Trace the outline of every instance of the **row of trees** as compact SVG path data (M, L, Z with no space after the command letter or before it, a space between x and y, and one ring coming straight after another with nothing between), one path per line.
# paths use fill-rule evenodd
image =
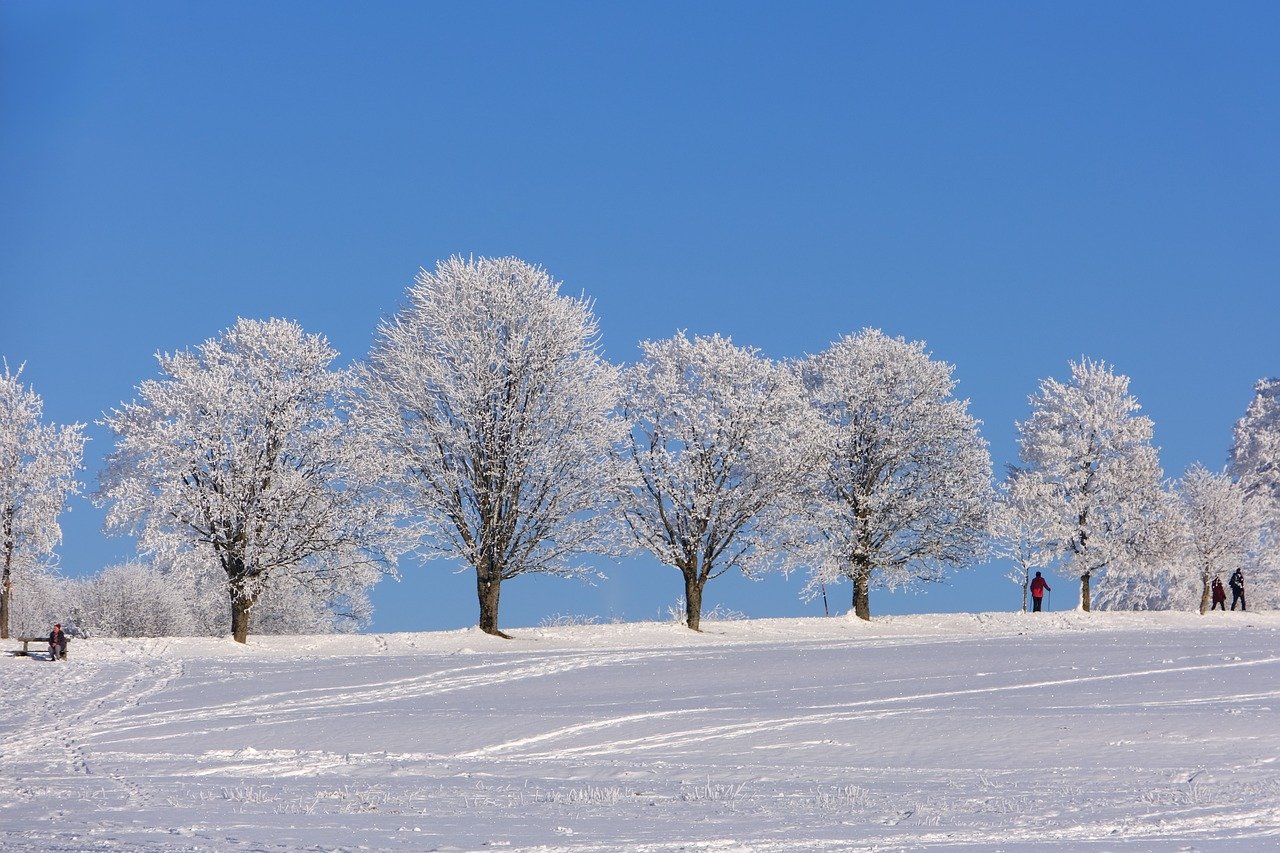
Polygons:
M1274 581L1277 571L1277 531L1280 527L1280 495L1274 470L1280 449L1280 382L1265 379L1257 384L1255 399L1237 426L1229 469L1215 473L1196 462L1179 481L1166 484L1156 448L1151 445L1153 426L1128 391L1129 379L1087 359L1071 366L1071 381L1044 380L1031 400L1031 418L1019 424L1020 464L1010 467L995 505L992 527L994 546L1018 567L1010 577L1023 585L1024 604L1032 570L1056 564L1080 579L1082 610L1092 609L1094 577L1106 576L1097 602L1112 609L1153 609L1196 605L1203 614L1209 607L1211 579L1239 568L1252 570L1256 580Z
M999 551L1014 560L1019 583L1036 567L1058 565L1081 579L1081 606L1149 607L1178 598L1191 572L1206 597L1210 577L1240 565L1263 567L1274 552L1280 383L1266 381L1238 427L1230 474L1195 468L1170 489L1126 378L1093 361L1074 364L1069 382L1043 381L1020 432L1020 461L995 488L989 452L965 400L955 399L951 365L931 359L923 345L864 329L805 359L779 363L717 335L644 342L640 362L622 369L603 359L591 302L564 296L549 274L518 259L454 258L419 274L401 311L380 326L368 359L343 371L331 369L336 354L323 339L283 320L243 321L193 351L159 355L160 377L140 384L137 398L103 417L117 439L92 498L107 509L107 531L136 535L141 556L200 590L218 589L222 605L201 604L228 619L235 639L246 640L252 615L267 606L367 614L367 590L407 552L464 563L475 572L481 629L498 636L501 583L525 573L589 575L584 557L644 550L681 572L688 627L698 630L705 584L726 572L806 568L809 595L848 579L856 615L870 619L870 589L933 581ZM6 370L0 425L0 520L4 526L5 585L0 630L7 633L10 565L47 566L58 540L56 512L75 490L84 430L40 426L38 399Z

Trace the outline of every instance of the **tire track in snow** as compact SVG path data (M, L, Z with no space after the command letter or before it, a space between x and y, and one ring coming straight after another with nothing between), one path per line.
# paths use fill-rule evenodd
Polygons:
M128 719L110 727L108 734L118 736L168 723L210 722L237 717L268 713L277 720L314 712L330 713L337 707L349 709L363 704L380 708L387 702L429 697L507 682L549 677L583 669L634 662L645 657L661 657L662 653L656 651L647 655L626 652L582 653L566 657L531 656L516 662L494 661L390 681L372 682L350 688L327 686L298 691L272 692L207 706L194 712L189 708L171 711L131 714ZM104 744L116 742L105 738Z
M544 733L455 754L452 758L461 759L481 758L508 751L536 743L574 736L585 732L613 728L630 723L646 720L703 712L714 709L699 708L634 714L600 720L569 726Z
M680 747L716 740L730 740L758 734L806 726L880 719L892 716L937 713L934 709L907 708L903 709L870 709L856 712L815 714L758 719L747 722L711 725L583 746L564 746L553 751L525 753L506 757L527 761L551 761L566 757L582 758L607 756L629 751L646 751L670 747ZM514 741L451 756L458 759L480 756L490 756L505 752L522 741ZM701 708L689 712L718 713L723 709ZM558 731L547 735L523 740L544 740L562 733ZM569 727L565 732L580 727Z
M568 756L580 758L616 754L621 751L645 751L667 747L679 747L715 739L732 739L768 731L812 725L824 725L908 713L935 713L935 708L893 708L899 705L968 696L977 696L1095 682L1106 682L1151 676L1280 663L1280 656L1249 661L1216 662L1066 678L1048 679L1022 683L926 692L811 707L812 713L777 716L745 722L714 725L581 746L565 745L552 751L518 752L521 746L557 740L591 731L598 731L656 716L674 716L670 714L636 715L605 721L606 725L581 724L467 751L452 756L461 759L507 754L509 758L527 761L549 761ZM688 712L722 713L725 708L705 707Z

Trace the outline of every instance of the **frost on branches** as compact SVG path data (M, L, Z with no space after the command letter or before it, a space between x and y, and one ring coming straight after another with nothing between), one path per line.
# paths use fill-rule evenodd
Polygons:
M68 497L79 492L76 473L81 467L85 440L82 423L59 427L41 423L43 404L40 396L20 383L21 367L15 374L4 361L4 371L0 378L0 638L8 638L15 580L34 582L51 567L55 549L62 539L58 520Z
M1047 559L1060 560L1081 580L1081 608L1087 612L1091 606L1090 579L1105 570L1121 586L1127 572L1135 577L1151 567L1161 548L1158 524L1166 519L1157 449L1151 445L1152 421L1135 413L1141 408L1128 391L1129 377L1114 374L1104 363L1087 360L1071 364L1071 380L1065 384L1052 379L1041 380L1039 393L1030 397L1031 417L1018 425L1022 476L1033 478L1034 503L1029 509L1045 526L1041 546Z
M641 343L644 359L626 372L623 411L631 430L624 454L631 468L630 485L622 494L624 517L635 541L665 564L676 567L683 576L687 627L699 631L703 590L708 581L736 567L749 577L782 565L783 546L798 536L794 521L794 498L814 457L813 439L819 427L794 375L784 367L719 336L689 338L683 333L665 341Z
M1267 516L1261 503L1249 496L1247 488L1226 473L1212 473L1197 463L1190 468L1176 487L1181 511L1184 577L1179 580L1194 584L1195 599L1202 614L1210 608L1211 581L1217 576L1225 584L1231 573L1242 568L1254 583L1267 576L1269 567L1265 565L1267 538Z
M615 415L618 371L598 355L598 325L589 301L558 295L559 284L544 271L515 258L465 260L455 256L418 275L402 312L381 325L363 377L365 400L359 416L396 459L391 475L404 499L420 520L421 547L427 556L457 559L475 570L482 631L499 636L498 613L501 582L526 573L589 577L594 573L577 561L586 553L617 553L618 529L605 504L617 471L608 451L623 430Z
M1009 471L997 494L991 517L991 535L995 553L1012 561L1015 567L1006 577L1020 585L1022 593L1021 610L1026 613L1032 572L1048 564L1052 557L1044 546L1054 521L1052 516L1046 516L1045 511L1052 503L1048 485L1040 477L1024 476L1024 472L1015 466L1009 466Z
M1261 379L1255 386L1255 395L1244 415L1235 425L1234 440L1230 455L1230 471L1243 485L1249 495L1263 501L1275 524L1280 527L1280 378Z
M984 556L992 497L991 458L976 421L968 412L968 401L953 399L952 365L930 359L922 343L888 337L878 330L870 329L845 337L803 363L800 370L812 405L821 418L821 456L807 491L808 523L814 528L807 554L815 568L809 589L844 578L852 582L854 615L870 619L869 591L872 581L890 590L917 581L940 581L948 569L967 565Z
M241 319L230 329L192 351L157 356L162 378L141 383L137 400L109 413L104 422L117 436L116 450L108 457L95 500L108 508L107 531L137 533L141 551L166 564L215 560L224 573L234 639L246 642L252 612L265 586L289 578L323 599L342 599L375 583L384 572L392 571L401 536L394 523L400 508L375 486L382 467L373 447L339 410L349 392L349 375L328 370L336 354L321 336L304 334L298 325L285 320L255 321Z
M1118 560L1108 567L1101 583L1092 597L1092 605L1095 609L1145 611L1188 607L1189 596L1180 571L1184 554L1182 519L1176 495L1162 488L1158 495L1149 505L1136 532L1133 551L1126 559Z
M197 609L199 602L184 585L175 583L172 576L143 563L130 562L109 567L94 577L73 581L70 598L74 601L74 624L84 635L94 637L140 637L191 636L200 634Z

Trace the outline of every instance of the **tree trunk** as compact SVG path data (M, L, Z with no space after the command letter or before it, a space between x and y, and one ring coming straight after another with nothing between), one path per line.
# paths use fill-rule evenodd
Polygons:
M10 617L12 590L12 577L11 573L14 544L12 529L13 509L10 505L5 512L2 532L3 536L4 557L2 575L0 579L0 639L8 639L10 635Z
M853 607L855 616L869 622L871 618L869 603L869 589L870 571L865 569L855 570L853 581Z
M1028 609L1029 580L1024 575L1024 581L1022 585L1022 612L1026 613Z
M697 571L682 569L685 582L686 625L689 629L700 632L700 619L704 584L699 582L699 577Z
M236 556L223 555L220 560L227 575L231 609L231 630L234 641L246 644L250 625L252 608L258 596L257 592L249 593L248 584L251 578L243 558Z
M12 592L11 585L11 577L9 568L6 564L3 573L3 578L0 582L0 639L7 639L11 636L9 632L10 614L10 605Z
M1081 584L1081 609L1085 612L1089 612L1091 605L1090 582L1091 572L1085 572L1080 576Z
M479 627L485 633L506 639L512 638L498 628L498 617L501 576L494 572L492 578L482 578L481 573L477 571L477 591L480 612L479 617Z
M243 588L233 584L230 589L231 611L231 626L233 639L239 643L247 643L247 638L250 626L251 612L257 597L245 594Z
M1202 574L1202 593L1199 610L1200 614L1203 615L1207 613L1210 606L1211 594L1210 579L1207 574Z

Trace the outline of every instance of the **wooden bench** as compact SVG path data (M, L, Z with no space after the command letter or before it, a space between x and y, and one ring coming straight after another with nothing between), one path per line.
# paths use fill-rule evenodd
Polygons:
M19 642L23 645L21 650L12 652L16 656L31 656L31 651L28 644L37 643L42 644L48 649L48 636L43 637L12 638L15 642ZM69 652L69 642L67 647Z

